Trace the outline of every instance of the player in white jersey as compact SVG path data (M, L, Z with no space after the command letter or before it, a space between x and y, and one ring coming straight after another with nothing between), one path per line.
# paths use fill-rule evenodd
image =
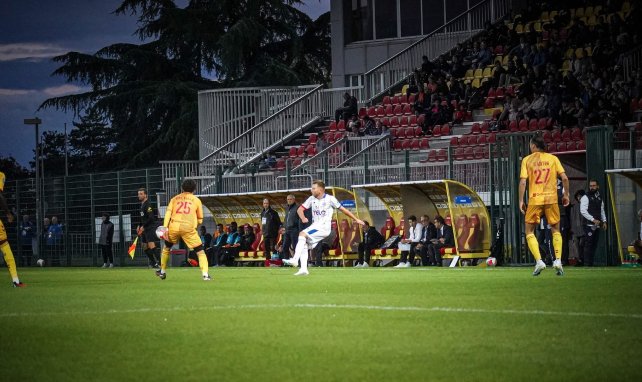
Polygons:
M307 228L300 232L298 241L295 250L295 256L291 259L284 259L283 262L287 265L296 266L300 258L301 268L295 275L297 276L309 274L307 267L309 249L313 249L318 243L331 234L331 224L335 208L339 210L362 226L364 222L356 217L351 212L341 205L339 201L333 196L325 193L325 185L320 179L313 182L311 189L311 196L300 206L297 212L302 222L307 224L308 220L303 213L307 209L311 209L313 223Z

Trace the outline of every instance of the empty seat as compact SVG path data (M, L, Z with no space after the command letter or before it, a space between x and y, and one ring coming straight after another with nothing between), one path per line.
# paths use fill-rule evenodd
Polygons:
M394 111L393 106L389 104L385 106L384 112L386 116L390 116L394 115Z
M393 127L398 127L400 125L399 120L397 117L391 117L390 120L390 126Z
M455 160L465 160L464 149L463 147L458 147L453 150L454 161Z
M415 138L411 140L411 149L414 151L418 151L420 148L420 140L416 138Z
M518 132L518 125L517 121L513 121L515 120L511 121L510 120L509 127L509 131L512 132Z
M478 142L478 136L476 135L470 135L472 136L468 136L467 143L469 146L473 146L477 144Z
M385 105L389 105L391 104L391 100L390 96L384 96L383 99L383 104Z
M403 115L403 107L400 105L396 105L394 108L393 114L397 116L399 116Z
M376 111L377 113L376 107L372 106L370 107L369 107L367 111L367 115L374 118L376 115Z
M407 104L408 102L407 95L403 94L400 96L399 97L399 103L402 104Z
M337 128L336 122L332 121L329 126L329 130L332 131L336 130Z
M423 135L423 131L421 127L417 126L415 126L414 129L414 135L417 137L419 137ZM411 125L412 127L412 124Z
M463 135L465 136L461 136L458 140L458 145L461 146L467 146L469 143L469 136Z
M314 133L309 136L308 141L310 144L314 144L316 143L318 139L318 135L315 133Z
M480 134L481 132L481 127L479 123L473 123L470 134Z
M410 139L406 139L402 141L402 148L403 150L407 150L411 149L412 140Z
M410 94L408 98L408 103L412 105L415 102L416 98L415 94Z
M295 147L291 147L289 150L288 156L291 158L293 158L297 156L297 148Z
M430 150L428 154L428 160L429 162L433 162L437 161L437 150Z
M276 162L276 169L279 170L284 170L286 167L286 162L284 158L278 158Z
M531 119L529 122L528 126L528 130L531 131L537 131L538 129L538 120L536 119Z
M481 124L481 133L483 134L487 134L489 131L489 123L485 121Z
M429 141L429 139L424 137L425 138L421 138L420 143L420 149L422 150L426 150L430 148Z
M409 104L407 104L403 106L403 114L406 115L411 115L412 113L411 105Z
M525 119L523 119L519 121L519 131L525 132L523 131L528 131L528 121Z
M393 149L396 151L400 151L402 148L402 141L399 139L397 139L393 141Z
M571 140L571 133L570 129L564 129L561 134L561 140L565 142L567 142Z
M408 117L406 116L402 116L400 119L400 126L405 127L409 125Z
M386 116L386 111L384 107L382 106L377 108L377 117L382 117Z
M459 144L459 138L455 136L450 139L450 146L458 146Z
M340 120L337 125L336 128L336 130L340 131L344 131L345 129L345 122L344 120Z
M441 134L442 136L446 136L450 135L450 125L448 124L443 124L441 128Z
M433 128L432 132L433 136L437 137L441 136L441 126L439 125L435 125Z
M474 150L472 146L469 146L464 149L464 156L466 160L470 160L474 159Z
M359 118L363 118L367 113L367 109L363 107L359 109L358 116Z
M417 116L413 115L412 115L408 118L408 122L409 126L413 126L413 127L417 126Z
M440 149L438 150L437 151L437 161L447 161L448 159L448 153L446 149Z

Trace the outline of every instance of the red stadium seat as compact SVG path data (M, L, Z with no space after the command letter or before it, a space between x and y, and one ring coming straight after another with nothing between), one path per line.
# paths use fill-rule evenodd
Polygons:
M450 135L450 125L448 124L443 124L441 128L441 134L442 136L446 136Z
M478 137L480 136L474 135L470 135L472 136L468 136L467 144L470 146L473 146L478 144Z
M556 144L553 142L547 144L547 152L552 153L556 152Z
M412 109L410 104L405 104L403 108L403 114L406 115L411 115L412 113Z
M390 126L390 122L389 118L385 117L381 119L380 118L381 123L385 126Z
M573 141L568 141L570 142L566 142L566 145L565 150L568 151L575 151L577 148L577 142Z
M363 107L359 109L358 116L360 119L364 117L366 114L367 116L367 109Z
M289 150L288 156L291 158L293 158L297 156L297 148L295 147L291 147Z
M296 158L293 163L293 167L295 167L299 166L302 162L302 158Z
M477 141L478 144L484 144L484 145L488 143L487 139L487 135L480 135Z
M487 150L486 146L485 145L483 146L478 146L474 147L474 159L483 159L484 157L484 155Z
M390 96L384 96L383 99L383 104L385 105L389 105L391 104L391 100Z
M464 155L466 160L470 160L474 159L474 150L472 146L469 146L464 149Z
M405 130L405 134L407 138L414 138L415 136L415 128L411 127L407 127Z
M509 126L509 131L512 132L519 132L518 125L517 121L510 121Z
M414 104L416 98L415 94L410 94L408 98L408 103L412 105L413 104Z
M531 131L537 131L538 129L538 120L536 119L531 119L528 123L528 130Z
M459 138L455 136L453 136L450 140L450 146L458 146L459 144Z
M407 104L408 102L407 96L404 94L400 96L399 97L399 103L402 104Z
M469 137L471 136L464 135L460 137L459 138L458 145L461 146L467 146L469 143Z
M463 160L465 159L464 150L466 150L462 147L458 147L453 150L454 161L455 160Z
M367 115L373 118L375 117L377 112L376 107L372 106L370 107L369 107L367 111Z
M396 105L394 108L394 112L393 110L394 115L399 116L403 115L403 107L400 105Z
M386 112L385 107L381 106L377 108L377 117L381 117L379 118L386 116Z
M552 141L555 142L560 142L562 138L559 129L556 129L551 132Z
M547 119L545 118L540 118L537 123L537 129L540 130L545 130L547 126Z
M577 150L586 150L586 144L584 140L580 141L579 141L577 145Z
M428 154L428 160L429 162L433 162L437 161L437 150L430 150Z
M306 151L309 157L312 157L316 155L317 153L316 147L313 145L311 145L307 147Z
M489 131L489 123L485 121L481 124L481 133L483 134L487 134Z
M437 151L437 161L447 161L448 159L448 153L446 149L440 149L438 150Z
M420 149L422 150L426 150L430 148L429 142L429 138L421 138L420 145Z
M390 126L393 127L399 127L400 124L399 121L398 117L391 117L390 120Z
M542 138L544 139L545 143L550 143L552 140L552 135L550 131L545 130L545 131L542 132Z
M337 130L337 127L336 122L332 121L329 126L329 130L332 131Z
M481 132L481 128L479 123L473 123L470 134L480 134Z
M413 127L417 126L417 116L413 115L411 115L408 119L409 126L413 126Z
M345 122L344 120L340 120L337 125L337 130L340 131L344 131L346 127Z
M384 109L385 116L390 116L394 115L393 110L393 106L391 105L386 105Z
M528 131L528 121L525 119L523 119L519 121L519 131L526 132L524 131Z
M638 101L636 98L633 98L630 103L630 111L633 112L637 111L639 106Z
M325 136L326 140L330 143L333 143L335 140L335 133L334 131L330 131L325 134Z
M404 139L402 143L402 149L405 150L410 150L411 148L412 140L410 139Z
M402 141L399 139L397 139L393 141L393 149L396 151L401 151L402 147Z
M318 135L315 133L314 133L309 136L308 141L310 144L314 144L316 143L318 139Z
M423 135L423 131L421 127L417 126L415 126L414 129L414 135L418 137ZM412 124L411 125L412 127Z
M402 116L400 119L400 125L403 127L409 126L409 121L407 116Z
M276 164L276 169L279 170L284 170L286 167L286 162L284 158L278 158Z
M441 136L441 127L440 125L436 125L433 127L432 134L433 136L437 137Z
M496 96L496 89L492 87L488 90L488 92L487 97L490 98L495 98Z
M557 152L561 152L566 151L566 143L564 142L558 142L556 145L556 150Z
M484 108L486 109L490 109L495 107L495 98L493 97L487 97L485 101L484 102Z
M494 132L489 134L487 139L488 141L488 143L496 143L496 133Z
M414 151L418 151L420 148L420 139L416 138L413 138L411 142L411 149Z
M496 99L502 100L504 98L505 90L503 87L498 87L495 94Z
M561 137L562 141L567 142L571 140L571 133L570 129L564 129L561 134Z
M423 127L425 122L425 115L422 114L418 116L417 121L417 125L421 127Z
M391 104L394 105L400 104L399 103L399 97L395 96L394 95L391 99Z

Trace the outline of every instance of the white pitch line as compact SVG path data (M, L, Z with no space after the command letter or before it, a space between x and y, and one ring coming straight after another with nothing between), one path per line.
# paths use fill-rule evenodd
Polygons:
M51 316L99 315L114 314L157 313L228 310L259 309L334 309L357 310L386 311L438 312L448 313L481 314L524 315L547 316L583 317L594 318L615 318L638 319L642 318L642 314L630 313L565 312L561 311L529 310L499 309L495 310L491 309L471 308L443 307L389 306L342 304L284 304L280 305L272 304L258 304L254 305L230 305L202 307L145 308L118 310L113 309L101 311L77 311L55 312L22 312L0 313L0 318Z

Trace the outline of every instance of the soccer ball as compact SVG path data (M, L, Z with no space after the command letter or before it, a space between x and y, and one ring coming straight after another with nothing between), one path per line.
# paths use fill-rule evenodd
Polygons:
M43 267L45 263L46 262L42 259L38 259L36 263L37 263L38 266Z
M492 267L494 267L497 263L497 261L495 257L488 257L486 261L487 266Z
M156 230L155 232L157 237L160 239L165 240L167 239L167 236L168 228L163 226L159 226Z

